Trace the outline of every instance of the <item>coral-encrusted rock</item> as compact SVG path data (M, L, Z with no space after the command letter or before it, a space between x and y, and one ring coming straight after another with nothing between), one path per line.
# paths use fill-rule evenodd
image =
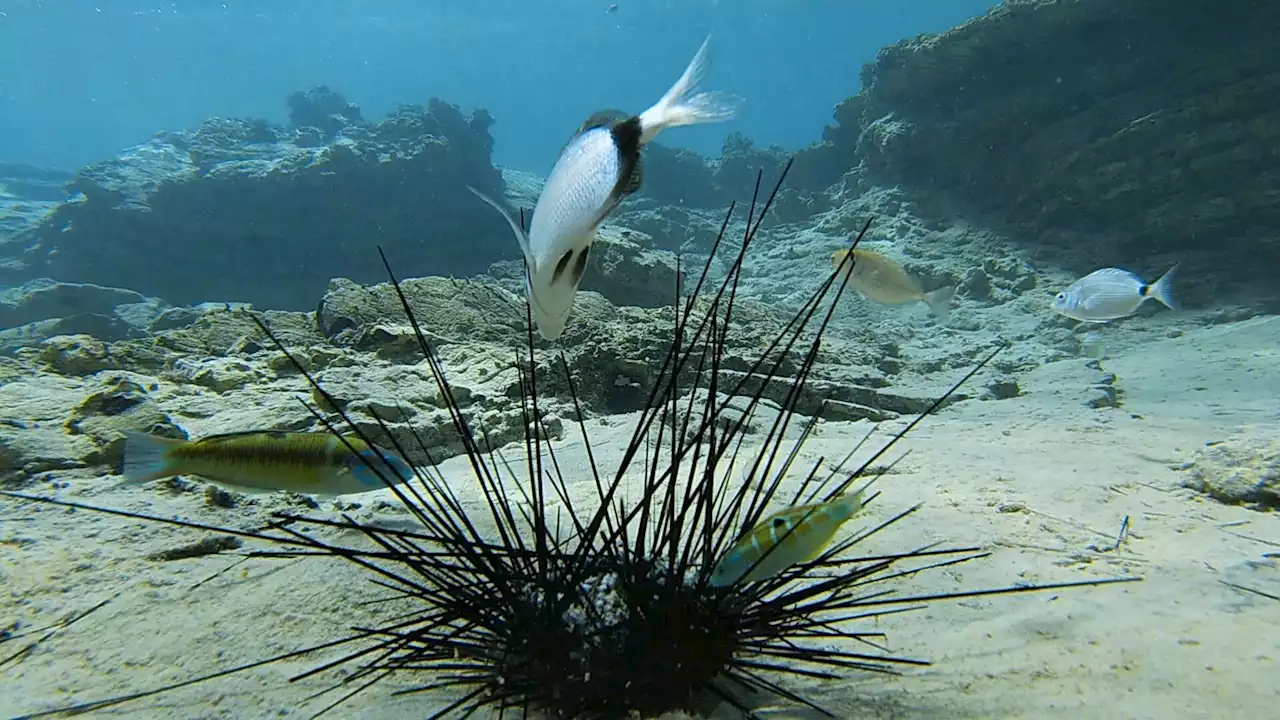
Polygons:
M642 154L643 183L636 199L646 199L663 206L672 206L702 208L720 207L724 203L724 194L716 182L716 169L699 153L686 149L670 148L657 143L649 143Z
M613 227L605 227L600 230L592 250L591 266L582 282L581 289L597 291L616 305L647 307L670 306L674 299L676 289L677 261L671 252L654 249L652 238L642 233Z
M1280 266L1280 236L1270 230L1280 224L1280 169L1272 152L1280 143L1280 56L1274 39L1280 30L1280 4L1188 0L1172 3L1161 0L1009 0L980 17L940 35L916 37L885 49L863 71L863 91L836 108L837 124L824 134L832 152L853 166L862 163L874 181L945 193L961 211L1015 223L1030 243L1071 243L1073 271L1087 272L1102 264L1129 264L1163 254L1186 260L1194 252L1196 273L1217 273L1238 288L1242 277L1256 279L1260 290L1277 294L1272 268Z
M766 183L773 183L791 155L779 147L759 148L746 136L735 132L726 137L719 159L710 160L691 150L669 148L654 142L646 146L642 159L644 179L640 193L623 204L622 211L645 210L662 212L713 209L722 212L730 203L752 197L759 172L763 172ZM826 147L820 145L798 152L784 193L810 193L821 192L840 180L849 165L833 161Z
M124 377L117 376L104 379L103 388L92 394L74 408L64 426L67 434L88 436L100 448L101 457L90 455L84 459L91 464L106 464L118 470L123 460L125 436L126 431L142 432L172 438L186 439L186 433L174 424L149 396L143 387Z
M342 96L326 86L320 86L291 94L288 99L290 124L293 129L313 128L321 132L326 139L330 139L347 127L363 125L364 121L358 106L345 100Z
M89 284L59 283L44 278L0 292L0 328L11 328L42 320L66 318L84 314L113 315L119 306L129 306L148 303L148 299L131 290Z
M447 278L427 277L403 281L400 286L414 312L434 342L445 343L461 341L474 342L490 341L520 346L523 299L506 294L504 290L478 281L459 281ZM387 283L367 288L343 277L332 280L318 307L315 320L321 333L341 343L373 348L382 346L399 332L394 327L409 331L400 299ZM407 355L421 359L420 350L410 333L405 338ZM387 334L383 341L376 340L380 327Z
M64 335L88 335L98 340L109 341L141 336L150 322L161 310L160 304L133 291L87 284L59 283L44 278L0 291L0 353L12 353L23 347L35 347L54 337Z
M717 171L716 179L726 206L730 198L737 199L749 198L753 196L758 178L762 172L766 182L770 182L780 174L788 159L788 154L780 148L774 147L763 149L757 148L749 138L735 131L727 137L722 146L722 154Z
M491 163L490 115L480 110L467 117L457 107L433 99L426 108L406 105L374 124L360 124L358 111L330 91L313 91L293 98L295 122L311 124L288 131L262 121L214 119L189 132L163 134L115 159L83 168L69 188L83 197L63 205L26 237L28 272L64 280L127 287L178 305L211 300L242 300L264 307L301 309L311 306L333 276L373 282L386 277L375 247L381 245L403 275L468 275L480 272L495 258L517 254L508 229L466 190L467 184L497 196L504 194L501 174Z

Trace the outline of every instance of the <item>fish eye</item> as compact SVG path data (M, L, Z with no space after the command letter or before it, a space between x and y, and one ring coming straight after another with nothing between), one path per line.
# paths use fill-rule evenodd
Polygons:
M1066 300L1066 292L1058 292L1055 297L1055 301L1061 302Z
M782 518L776 518L772 523L774 528L779 529L785 528L787 524L786 520Z

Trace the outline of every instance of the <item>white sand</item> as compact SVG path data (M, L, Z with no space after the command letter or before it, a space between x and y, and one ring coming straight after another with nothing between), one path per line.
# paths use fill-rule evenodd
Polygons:
M1080 359L1055 363L1020 377L1025 395L1011 400L962 402L927 420L902 446L912 453L879 485L883 493L852 530L924 501L924 509L861 549L899 551L937 540L988 547L994 556L906 582L904 590L941 591L1133 574L1147 578L1142 583L948 603L880 621L894 652L936 663L901 677L857 676L842 682L805 682L802 690L843 718L1258 718L1277 717L1280 603L1223 586L1223 578L1275 592L1280 582L1274 565L1251 570L1244 564L1275 548L1244 536L1280 543L1280 517L1237 507L1227 507L1181 488L1178 467L1208 441L1221 440L1243 426L1274 428L1280 417L1280 317L1202 330L1141 346L1104 363L1125 393L1122 409L1086 408L1091 374ZM43 642L20 663L0 667L0 717L152 687L335 638L349 625L371 625L394 614L392 607L356 604L381 595L362 571L340 560L252 560L193 591L189 587L233 562L228 555L169 562L148 561L145 555L207 534L100 515L0 499L0 622L46 623L114 596L105 608ZM288 677L320 663L317 656L239 674L93 715L134 718L229 718L308 717L330 699L305 700L332 682L333 674L289 684ZM63 499L245 527L258 523L273 503L232 510L209 508L199 493L165 494L153 488L116 489L105 477L57 491ZM428 678L398 678L368 690L330 716L341 718L426 717L441 701L439 695L392 697L393 690ZM840 457L867 426L827 422L805 450L806 457ZM603 467L610 467L632 425L622 418L588 423ZM558 450L566 474L588 480L572 428ZM1098 552L1113 543L1125 515L1132 521L1129 538L1117 552ZM469 479L461 460L454 459L445 471ZM0 644L0 660L25 642Z

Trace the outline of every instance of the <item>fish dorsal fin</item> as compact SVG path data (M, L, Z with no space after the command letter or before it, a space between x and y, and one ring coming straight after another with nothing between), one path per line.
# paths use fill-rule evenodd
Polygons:
M569 145L580 136L589 130L600 128L610 128L619 123L626 121L632 117L629 113L616 109L604 109L595 112L584 121L570 137L561 149L559 154L563 154Z
M259 436L280 439L288 436L290 431L274 429L267 429L263 430L254 430L238 431L208 435L201 438L195 442L199 443L222 442L250 436Z
M530 273L536 272L536 265L534 256L531 251L531 246L526 232L519 221L511 214L509 210L492 198L468 184L467 189L487 204L499 212L509 225L515 236L526 264Z
M611 127L632 117L630 113L617 109L604 109L595 112L584 121L575 134L575 136L580 134L590 129L598 127Z

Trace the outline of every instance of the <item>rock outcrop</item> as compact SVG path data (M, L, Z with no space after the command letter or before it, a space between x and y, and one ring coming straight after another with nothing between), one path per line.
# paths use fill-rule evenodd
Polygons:
M130 290L88 284L56 282L45 278L29 282L0 292L0 353L12 352L18 348L37 345L49 338L59 335L87 334L104 341L113 341L144 334L153 320L165 309L163 303Z
M656 247L655 239L647 233L631 230L633 215L624 220L625 226L609 223L600 228L592 245L590 266L581 283L580 290L598 292L616 306L659 307L672 304L676 284L678 259L674 253ZM509 292L522 296L524 292L524 265L518 259L494 263L488 270L488 275L500 281Z
M214 119L189 132L164 133L112 160L84 167L68 187L79 199L64 204L21 240L27 275L124 287L180 305L210 300L251 302L263 307L304 309L320 294L331 277L344 276L371 282L386 276L375 246L381 246L405 274L474 275L498 257L517 253L508 232L464 187L469 184L498 197L504 193L501 173L491 164L491 117L481 109L467 116L457 107L433 98L426 107L403 106L373 124L364 122L358 110L330 90L321 88L290 97L292 128L278 128L264 121Z
M1273 40L1280 29L1280 6L1273 3L1165 2L1158 0L1008 0L985 15L942 34L911 39L885 49L863 70L863 90L840 105L825 135L828 165L862 166L870 182L894 184L945 197L946 212L1011 225L1029 244L1060 247L1072 270L1089 271L1098 265L1148 263L1139 270L1153 272L1168 266L1168 259L1188 259L1187 276L1212 275L1214 281L1191 286L1191 298L1216 299L1252 280L1255 291L1280 299L1272 269L1280 264L1280 173L1272 152L1280 141L1280 50Z
M1187 474L1183 482L1184 486L1201 492L1225 504L1246 505L1259 510L1280 510L1280 438L1273 431L1257 428L1236 435L1222 442L1212 444L1197 453L1193 461L1183 467Z
M144 335L110 341L87 334L54 336L0 359L0 482L22 484L50 470L83 472L87 477L120 470L123 432L132 430L178 437L251 429L323 430L325 425L298 401L302 397L331 422L339 422L338 409L377 440L389 434L419 464L436 462L464 451L397 294L389 284L363 286L347 279L334 279L314 312L266 311L256 315L289 351L282 354L246 310L225 307L169 308L155 318ZM464 418L496 447L524 438L526 417L518 362L527 363L521 300L494 280L429 277L404 280L400 289L439 354ZM617 307L596 292L582 291L571 323L558 343L536 342L541 419L553 438L564 432L563 419L635 411L646 404L672 341L675 313L667 304L653 308ZM833 337L821 346L808 388L795 400L799 413L830 419L886 419L923 410L932 399L928 392L896 390L880 361L886 350L867 337ZM789 382L800 370L800 357L794 353L771 380L751 369L790 316L760 301L738 299L721 366L729 383L741 378L748 393L766 383L763 395L776 405L785 402ZM324 385L328 396L315 392L294 361ZM693 305L694 323L707 306L702 299Z
M726 137L719 158L707 158L692 150L671 148L655 143L646 146L643 156L644 183L636 198L642 207L649 206L723 211L730 203L750 198L754 189L758 173L763 171L767 183L778 176L792 154L777 146L761 148L743 134L735 132ZM841 173L811 162L806 152L803 162L799 161L784 192L790 194L824 191L832 182L839 180Z
M70 173L59 170L39 168L21 164L0 162L0 283L21 282L29 278L20 259L25 246L24 235L48 216L67 197L65 186L74 176Z

